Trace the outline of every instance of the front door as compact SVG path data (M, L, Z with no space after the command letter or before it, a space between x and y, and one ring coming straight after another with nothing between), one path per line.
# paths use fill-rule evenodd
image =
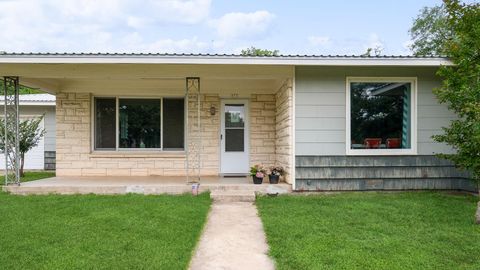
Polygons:
M248 173L249 158L248 151L248 105L246 101L238 100L223 100L221 106L221 174L244 174Z

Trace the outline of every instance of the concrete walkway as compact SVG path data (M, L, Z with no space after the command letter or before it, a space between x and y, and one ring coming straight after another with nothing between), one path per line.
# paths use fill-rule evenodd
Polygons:
M274 269L274 263L267 254L268 249L261 221L257 214L257 208L250 202L214 202L204 231L190 266L190 270L202 270L206 269L210 270L219 269L260 269L265 270Z

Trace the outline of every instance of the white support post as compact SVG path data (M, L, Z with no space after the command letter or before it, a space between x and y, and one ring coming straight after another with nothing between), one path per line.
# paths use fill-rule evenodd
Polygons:
M186 167L187 183L200 183L201 165L201 153L202 145L201 122L201 106L200 83L200 77L186 77L186 93L187 115L186 132L187 136L186 151Z
M4 139L5 169L5 185L13 184L20 185L20 163L19 140L19 77L4 77L3 83L4 85Z

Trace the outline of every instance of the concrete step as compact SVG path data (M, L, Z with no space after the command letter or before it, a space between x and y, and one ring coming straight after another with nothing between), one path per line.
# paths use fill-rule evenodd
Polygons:
M254 202L255 200L255 192L253 191L237 190L226 190L228 191L221 190L217 190L210 193L210 197L216 202Z
M239 185L233 184L201 184L200 186L200 190L203 191L208 190L212 192L215 191L252 191L260 193L265 194L269 188L270 187L280 188L286 190L284 191L291 192L293 187L289 184L282 183L280 184L274 184L276 185L266 184L257 185L251 184L237 184Z

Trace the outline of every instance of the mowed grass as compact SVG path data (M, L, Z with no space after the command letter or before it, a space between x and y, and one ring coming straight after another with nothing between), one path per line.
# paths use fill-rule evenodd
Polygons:
M274 257L278 269L480 269L480 226L473 224L477 198L470 195L449 195L445 193L423 192L411 192L409 193L347 193L332 195L261 197L257 199L257 204L270 247L270 255Z
M201 234L211 202L207 192L196 197L189 195L171 196L167 195L157 196L129 195L116 196L78 195L63 196L59 195L29 196L18 196L0 193L0 269L186 269L192 256L194 248Z
M53 171L28 171L24 172L24 177L21 177L21 182L25 182L37 180L45 178L53 177L55 176L55 172ZM0 176L0 185L4 185L5 183L5 177L3 173Z

